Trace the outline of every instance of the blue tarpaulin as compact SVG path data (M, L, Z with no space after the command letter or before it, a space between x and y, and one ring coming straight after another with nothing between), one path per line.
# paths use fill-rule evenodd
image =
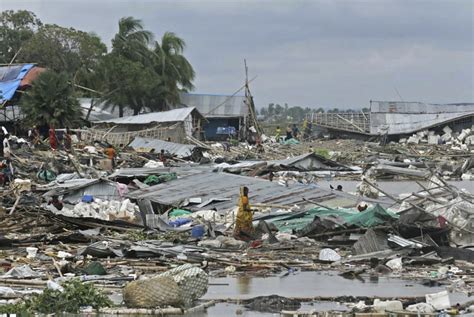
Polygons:
M0 103L4 103L6 101L11 100L19 86L21 81L28 72L34 65L32 64L26 64L20 65L8 66L0 67Z

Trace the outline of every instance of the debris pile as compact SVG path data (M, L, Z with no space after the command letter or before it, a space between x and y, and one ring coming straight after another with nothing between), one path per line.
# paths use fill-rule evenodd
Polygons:
M237 278L252 275L288 278L309 271L337 271L341 278L357 281L380 276L410 279L418 283L442 285L444 291L471 296L473 292L474 198L470 180L474 166L472 155L472 130L467 129L458 134L446 129L442 136L427 132L419 133L404 145L393 143L384 146L371 142L337 140L279 143L270 140L259 145L206 143L190 138L192 144L181 144L138 137L127 147L110 151L110 145L97 142L93 145L77 140L70 151L49 151L41 144L34 147L23 143L12 147L11 159L2 162L0 224L0 246L2 250L0 277L1 304L17 305L37 293L60 292L72 281L81 281L102 290L119 307L99 309L104 314L181 314L208 307L225 298L208 298L213 286L212 280L221 277ZM354 311L389 312L403 310L430 313L454 308L457 303L446 301L446 293L432 292L424 298L373 298L369 301L359 297L339 299ZM244 302L246 309L284 313L300 309L303 299L275 296ZM383 188L383 181L412 180L417 189L412 192L403 188L395 192ZM246 236L237 230L242 211L249 212L251 229ZM348 179L360 181L354 194L336 183ZM468 189L461 183L454 184L446 180L462 179L468 183ZM465 301L457 309L466 311L469 307ZM247 197L242 193L243 187L248 189Z

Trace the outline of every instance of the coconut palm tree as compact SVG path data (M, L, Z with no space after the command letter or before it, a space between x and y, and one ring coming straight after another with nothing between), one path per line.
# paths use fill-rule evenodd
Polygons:
M183 55L185 42L173 33L167 31L163 36L160 42L155 42L152 48L150 45L153 37L151 33L144 29L141 21L131 17L126 17L119 20L119 29L112 42L112 52L103 58L101 65L102 69L97 73L102 77L103 88L106 104L119 109L119 115L122 116L125 108L131 108L136 115L144 110L160 111L168 109L168 105L179 105L179 92L194 89L192 82L196 74L191 65Z
M164 93L162 102L159 104L160 110L164 109L170 104L175 104L179 103L179 91L185 91L192 90L194 87L192 83L195 77L195 72L188 60L184 57L183 52L186 45L183 39L182 39L172 32L165 32L161 39L161 43L156 42L153 51L154 62L153 62L155 71L161 76L163 84L163 89Z
M131 17L125 17L119 20L119 29L112 42L112 52L120 55L132 60L137 61L146 62L149 56L149 45L153 39L153 35L149 30L144 30L142 21Z

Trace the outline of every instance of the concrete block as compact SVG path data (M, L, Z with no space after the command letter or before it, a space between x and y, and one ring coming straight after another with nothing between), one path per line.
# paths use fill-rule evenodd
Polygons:
M472 135L467 137L466 138L464 141L464 144L469 145L474 145L474 135Z
M452 133L452 129L448 126L446 126L443 128L443 132L447 133L445 134L450 134Z
M425 137L426 135L427 137L428 131L426 130L422 130L424 131L420 131L415 134L420 138L420 139Z
M452 138L452 137L451 133L446 133L442 135L441 138L444 142L447 142L451 140Z
M437 145L439 141L440 137L439 135L428 135L428 144L433 145Z
M463 129L462 131L457 138L458 138L459 141L462 141L471 134L471 129Z
M407 143L410 144L418 144L420 140L417 136L412 136L408 138Z

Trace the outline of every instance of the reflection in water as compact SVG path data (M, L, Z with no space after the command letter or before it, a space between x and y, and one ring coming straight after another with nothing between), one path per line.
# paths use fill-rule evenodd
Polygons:
M377 275L370 275L369 282L370 280L370 283L378 284L379 280L379 276Z
M252 278L249 276L241 276L237 278L237 283L239 291L239 294L249 294L251 290L251 286Z

